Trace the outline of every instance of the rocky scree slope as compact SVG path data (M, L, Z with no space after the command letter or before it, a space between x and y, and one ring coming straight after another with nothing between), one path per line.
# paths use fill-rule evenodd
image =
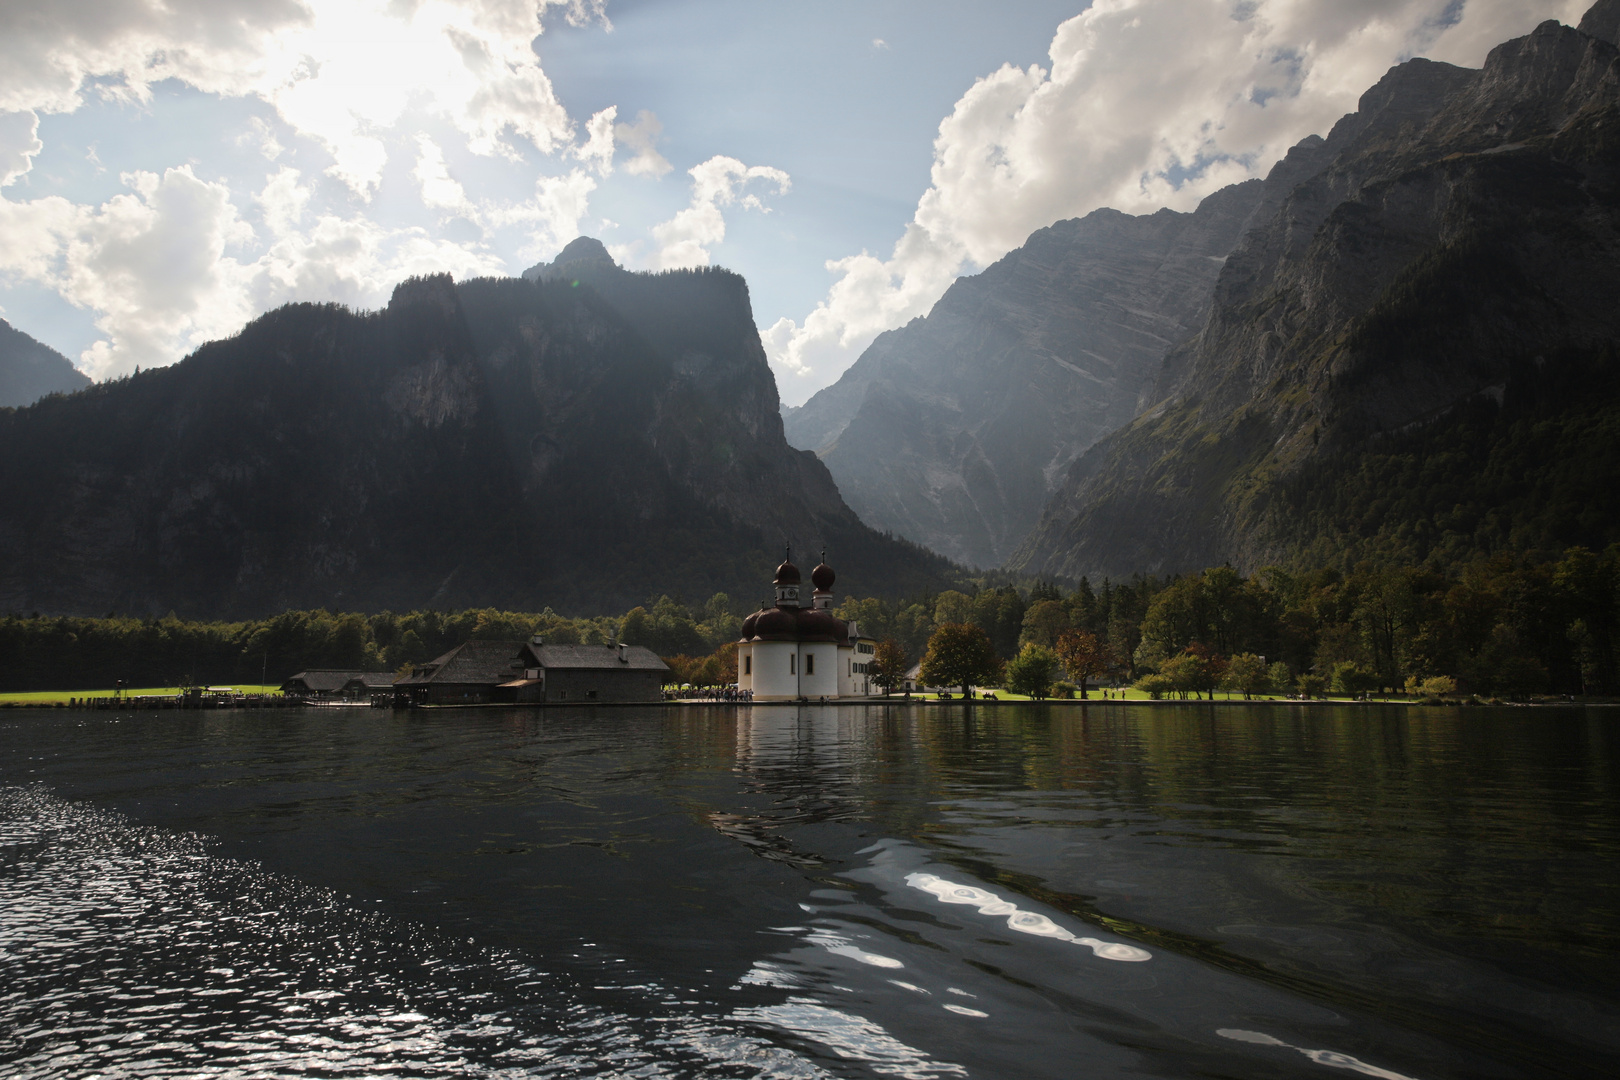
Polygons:
M1162 400L1078 459L1010 567L1028 572L1073 577L1188 570L1229 561L1240 568L1333 558L1463 556L1506 546L1600 544L1619 538L1614 510L1592 515L1590 499L1614 503L1586 462L1617 461L1609 409L1592 409L1579 388L1608 393L1620 314L1620 54L1614 39L1620 0L1603 0L1577 30L1551 22L1494 49L1479 72L1414 59L1392 70L1328 138L1341 145L1326 167L1297 185L1237 246L1218 276L1209 320L1197 337L1170 353L1155 388ZM1488 465L1500 473L1489 486L1468 475ZM1499 445L1513 431L1525 436L1517 451ZM1570 428L1571 407L1589 415Z
M363 315L332 305L292 305L259 318L234 338L209 344L181 363L0 416L0 495L11 509L0 522L0 610L240 617L313 606L360 610L497 605L510 609L619 610L664 591L699 600L720 589L745 600L764 587L786 541L804 549L825 545L840 568L840 588L884 595L943 586L950 571L944 560L872 532L844 505L823 465L783 440L777 398L741 277L719 269L636 276L607 265L594 282L424 278L399 285L386 309Z

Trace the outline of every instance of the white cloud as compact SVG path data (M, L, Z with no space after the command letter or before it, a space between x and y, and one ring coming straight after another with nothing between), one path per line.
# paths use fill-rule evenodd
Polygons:
M603 175L611 173L615 146L615 120L617 113L617 106L610 106L592 115L586 125L587 141L574 151L576 158L589 164L593 163L596 170Z
M129 190L94 208L53 196L25 203L0 199L0 273L50 286L71 303L94 311L103 338L82 354L78 365L93 377L104 378L171 362L202 343L234 332L258 312L294 300L331 300L363 308L384 302L395 282L413 274L447 271L458 277L502 273L505 266L488 253L433 238L423 228L389 228L358 217L319 216L303 230L310 194L294 168L282 167L256 197L272 242L256 259L237 256L255 237L251 226L241 220L225 185L200 179L185 165L159 174L140 172L123 175Z
M562 176L539 177L534 197L520 204L505 206L485 206L482 220L491 225L525 224L531 227L530 241L519 252L526 260L554 252L579 235L579 223L588 210L589 195L596 187L596 181L584 171L577 168Z
M8 75L0 84L0 110L63 112L77 108L92 83L104 94L145 102L154 83L172 78L212 94L257 96L270 103L299 134L318 140L335 158L329 172L366 199L376 190L388 155L382 136L409 106L452 121L476 154L517 157L512 140L520 139L547 153L572 142L574 128L531 47L546 9L559 8L570 22L605 21L603 0L172 0L161 5L144 0L61 0L47 5L11 1L0 16L0 63Z
M788 173L768 166L747 166L735 158L716 156L688 170L694 181L690 204L669 220L653 227L652 234L659 248L649 261L652 269L664 269L707 265L711 256L707 248L724 240L726 228L721 208L738 202L745 208L769 212L756 194L742 194L742 188L756 180L776 185L776 194L785 194L791 185Z
M763 337L779 374L796 376L784 395L792 401L833 380L877 334L926 312L961 271L988 265L1045 225L1107 205L1134 214L1166 206L1186 210L1215 188L1264 172L1295 142L1313 132L1325 132L1391 65L1418 53L1477 66L1489 46L1526 31L1547 17L1576 22L1587 0L1469 0L1457 18L1451 0L1243 0L1101 0L1059 27L1050 48L1050 68L1005 66L977 81L939 125L930 184L897 246L886 260L865 252L826 264L838 280L802 324L783 317Z
M424 133L416 136L419 154L412 176L419 182L422 202L427 207L446 210L468 217L474 216L474 211L462 185L450 176L442 150L430 136Z
M625 167L625 171L633 175L641 175L656 178L664 176L672 170L672 166L656 149L656 144L662 133L662 125L657 116L649 110L639 110L635 124L619 123L614 126L613 132L618 141L635 152Z
M32 160L44 147L38 136L38 116L32 110L0 114L0 189L8 186L32 169Z

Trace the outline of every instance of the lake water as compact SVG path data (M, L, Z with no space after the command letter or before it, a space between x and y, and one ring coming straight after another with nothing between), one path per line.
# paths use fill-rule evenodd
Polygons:
M1611 1077L1620 1065L1620 711L1093 705L1087 706L858 706L426 712L8 713L0 716L0 1074L35 1077L141 1076L1288 1077Z

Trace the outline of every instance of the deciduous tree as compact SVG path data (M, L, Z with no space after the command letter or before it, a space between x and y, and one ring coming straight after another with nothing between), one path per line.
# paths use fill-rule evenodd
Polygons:
M936 686L961 686L964 697L969 695L971 684L994 685L1000 683L1001 665L990 639L983 629L969 623L946 623L938 628L930 639L921 667L920 678L924 684Z

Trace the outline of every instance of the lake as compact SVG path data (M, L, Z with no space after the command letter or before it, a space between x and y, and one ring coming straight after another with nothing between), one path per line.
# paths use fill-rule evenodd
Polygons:
M537 710L88 713L19 710L0 714L0 1074L36 1077L136 1076L1293 1077L1608 1077L1620 1073L1620 710L1097 704L1086 705L665 707Z

